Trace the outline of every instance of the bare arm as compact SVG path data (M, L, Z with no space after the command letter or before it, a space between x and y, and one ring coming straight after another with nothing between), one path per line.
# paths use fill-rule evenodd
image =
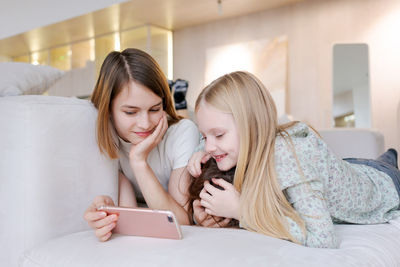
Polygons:
M137 203L135 193L131 183L130 182L123 173L119 172L119 198L118 196L119 203L118 205L122 207L137 207Z
M187 197L186 194L190 178L189 174L186 170L186 167L178 168L184 164L180 163L179 167L171 171L170 176L168 193L163 187L148 163L147 160L149 153L159 144L168 128L168 122L165 114L163 115L153 133L138 144L132 145L129 155L130 164L144 198L148 206L153 209L170 210L175 214L180 224L186 225L190 223L185 206L187 201ZM190 137L194 143L198 140L198 133L196 128L190 127L182 130L194 135ZM180 150L179 143L175 142L174 147ZM175 155L177 158L183 154L178 152L179 155ZM171 150L171 153L176 153L176 151Z
M172 171L169 183L169 193L164 189L158 180L150 166L145 162L140 162L136 163L132 163L132 167L138 183L147 204L150 209L171 210L175 215L181 225L185 225L189 224L189 220L186 209L184 206L187 201L187 196L185 196L189 179L189 175L185 168L180 168Z
M188 202L189 193L188 193L190 182L190 175L186 167L181 167L183 168L174 169L171 174L169 182L168 189L169 193L173 198L179 205L180 207L184 209L185 215L188 220L188 213L187 215L188 207L189 203Z

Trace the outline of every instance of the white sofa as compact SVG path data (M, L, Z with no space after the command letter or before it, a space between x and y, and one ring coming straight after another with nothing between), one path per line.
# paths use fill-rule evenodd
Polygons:
M336 128L332 129L322 129L318 131L322 137L329 145L334 152L339 156L343 158L349 157L353 157L373 159L376 158L384 152L384 136L379 132L375 130L370 129L348 128Z
M36 96L17 96L15 97L0 97L0 123L1 127L0 136L0 202L2 206L0 213L1 220L0 227L0 266L17 266L18 259L22 252L52 238L88 229L87 224L83 221L82 216L84 211L95 196L99 194L108 194L115 198L117 194L117 184L116 175L118 166L116 161L111 161L99 154L95 136L95 126L96 110L86 101L71 98Z
M37 96L0 97L0 152L0 201L3 206L0 210L0 266L160 266L164 265L175 266L383 266L400 266L400 220L386 224L365 226L353 225L338 225L336 229L342 241L340 249L315 249L299 246L289 242L238 229L212 229L193 226L182 227L183 240L171 240L115 235L107 242L99 243L83 219L83 212L95 196L102 194L110 195L115 201L117 194L117 162L109 160L99 153L95 137L95 125L96 111L88 101L69 98ZM383 150L383 136L373 131L351 130L342 138L343 131L326 130L321 132L329 143L336 144L338 135L341 143L358 143L353 147L344 145L341 156L364 156L351 153L362 149L366 156L375 156Z

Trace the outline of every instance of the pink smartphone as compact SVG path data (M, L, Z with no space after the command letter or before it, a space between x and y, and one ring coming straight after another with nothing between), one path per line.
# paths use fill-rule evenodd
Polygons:
M113 232L125 235L129 235L150 237L174 239L182 239L182 235L180 227L174 214L170 211L157 210L145 208L130 208L107 206L101 206L98 210L104 211L108 214L118 214L118 220Z

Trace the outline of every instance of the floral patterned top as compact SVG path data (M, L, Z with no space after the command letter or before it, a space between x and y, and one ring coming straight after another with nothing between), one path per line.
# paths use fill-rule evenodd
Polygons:
M299 164L298 165L288 138L277 137L275 147L275 162L277 177L288 200L296 210L304 221L306 226L306 236L304 236L298 225L289 218L290 233L304 245L311 247L328 248L339 248L339 241L334 231L333 222L338 223L373 224L386 222L400 215L399 204L399 197L391 178L386 174L368 166L357 164L351 164L342 160L334 154L320 137L304 123L298 123L287 130L291 138Z

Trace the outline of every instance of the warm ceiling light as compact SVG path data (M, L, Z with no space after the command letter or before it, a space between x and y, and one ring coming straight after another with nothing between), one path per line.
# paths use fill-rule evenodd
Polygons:
M120 51L121 49L120 39L120 35L119 32L116 32L114 35L114 50L116 51Z

